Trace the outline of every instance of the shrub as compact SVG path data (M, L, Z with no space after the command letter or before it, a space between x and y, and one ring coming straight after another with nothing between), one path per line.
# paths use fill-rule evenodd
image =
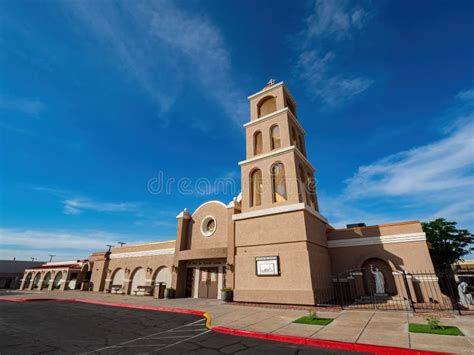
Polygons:
M440 322L441 324L440 318L439 316L433 315L431 316L426 317L426 319L430 328L434 329L438 329L441 328Z

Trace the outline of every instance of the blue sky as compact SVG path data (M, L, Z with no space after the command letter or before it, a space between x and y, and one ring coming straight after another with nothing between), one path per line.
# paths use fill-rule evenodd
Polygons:
M461 227L474 230L474 135L473 120L474 4L470 1L362 1L358 2L325 0L293 2L281 1L93 1L1 1L0 6L0 258L47 259L48 254L57 254L56 260L83 257L118 241L135 242L174 239L176 215L186 206L191 212L207 199L229 201L240 191L230 188L200 188L202 181L235 180L238 190L240 174L237 162L245 158L243 124L249 120L247 96L261 89L270 78L285 81L298 103L298 117L305 128L308 157L315 166L321 212L337 227L352 222L380 223L413 219L426 220L441 217L457 221ZM161 176L171 184L169 190L150 192L150 182ZM183 193L175 184L188 180L190 187Z

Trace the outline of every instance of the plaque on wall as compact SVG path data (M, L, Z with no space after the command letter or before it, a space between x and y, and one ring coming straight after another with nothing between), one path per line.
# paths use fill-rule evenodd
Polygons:
M259 276L276 276L280 275L279 262L279 257L277 256L268 256L266 257L256 257L256 275Z

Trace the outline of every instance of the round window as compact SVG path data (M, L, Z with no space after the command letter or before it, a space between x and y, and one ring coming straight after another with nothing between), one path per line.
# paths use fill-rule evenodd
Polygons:
M213 216L209 216L205 218L204 218L201 225L201 231L204 236L208 237L212 235L215 231L216 229L216 221Z

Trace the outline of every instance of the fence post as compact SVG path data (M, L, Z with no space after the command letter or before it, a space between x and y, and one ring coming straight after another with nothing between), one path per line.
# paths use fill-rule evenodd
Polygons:
M337 298L338 298L341 309L344 309L343 305L342 294L339 293L341 287L340 284L339 277L339 273L336 274L337 285L337 289L336 287L337 293Z
M404 269L403 272L403 278L405 287L407 294L408 299L411 309L415 314L416 312L415 308L414 306L410 288L408 282L407 277L407 273Z
M459 315L463 315L462 314L461 308L458 301L458 296L456 292L456 288L453 289L451 282L450 275L448 277L448 274L452 274L452 277L456 286L456 282L454 276L454 272L451 270L446 269L444 272L440 272L440 273L444 278L449 288L450 296L451 300L454 301L457 310ZM439 276L435 274L438 278L439 280Z

